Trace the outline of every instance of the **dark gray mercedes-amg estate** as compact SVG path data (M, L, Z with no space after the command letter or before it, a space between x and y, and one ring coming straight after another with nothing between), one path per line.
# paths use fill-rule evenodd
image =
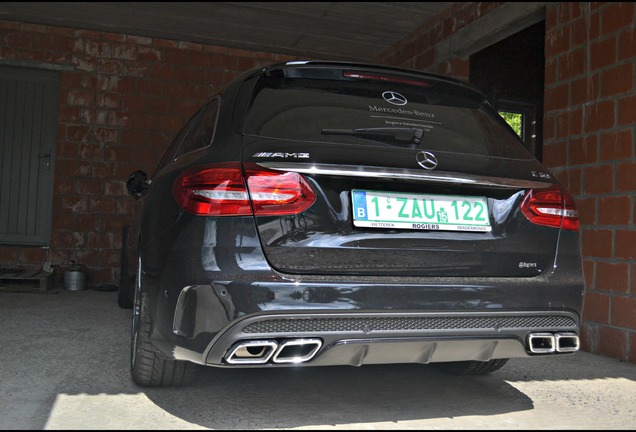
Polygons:
M247 72L206 103L174 139L151 179L136 171L127 182L130 193L144 200L136 243L139 259L133 299L131 366L133 380L144 387L181 384L187 363L233 368L419 363L434 364L456 374L484 374L500 368L509 358L568 354L578 350L583 291L578 215L573 198L524 146L521 140L475 88L455 79L402 69L347 63L306 61L277 64Z

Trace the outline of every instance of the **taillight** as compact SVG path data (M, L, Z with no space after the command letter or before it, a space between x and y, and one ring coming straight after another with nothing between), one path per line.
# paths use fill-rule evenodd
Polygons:
M193 214L211 216L243 216L248 215L269 216L297 214L307 209L315 201L315 194L303 176L297 173L270 171L251 165L245 170L247 185L239 162L213 164L192 168L179 175L173 185L173 194L178 204Z
M576 231L580 226L576 205L572 196L564 189L558 185L547 189L533 189L528 192L521 205L521 211L529 220L535 224Z

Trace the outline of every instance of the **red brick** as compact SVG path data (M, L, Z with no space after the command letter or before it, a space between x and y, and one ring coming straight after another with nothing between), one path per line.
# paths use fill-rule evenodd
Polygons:
M631 363L636 364L636 333L632 333L630 336L630 345L631 349L629 353L628 360Z
M125 42L126 40L126 35L124 34L108 33L102 33L101 35L101 39L105 41L116 42Z
M556 83L557 69L558 60L554 57L545 59L544 74L544 84L548 87L552 87Z
M613 299L611 322L616 326L628 328L632 330L636 330L636 298L622 297L615 296Z
M602 96L605 97L630 92L634 89L633 80L634 71L632 63L626 63L605 71L602 74Z
M172 112L172 100L165 98L148 98L148 112L155 114L167 114Z
M582 174L582 170L577 168L573 169L568 168L560 172L557 176L558 178L564 185L569 192L574 195L578 195L581 194Z
M153 80L148 80L144 79L142 80L138 80L137 85L137 91L141 94L152 96L161 96L161 90L162 86L161 82Z
M626 162L627 163L618 164L617 169L616 190L620 192L633 192L636 188L636 161Z
M117 112L112 111L108 113L108 118L107 123L109 126L130 127L131 123L130 115L125 112L121 112L117 111Z
M137 60L138 51L138 47L134 45L118 44L114 44L112 51L112 58L118 60Z
M69 90L66 99L69 106L74 106L89 107L94 106L95 95L92 91L88 90L80 89Z
M99 93L96 98L96 106L100 108L112 109L116 109L120 108L121 104L121 97L119 94L115 94Z
M174 79L174 69L172 65L160 63L161 64L154 64L148 65L147 72L147 78L154 79L166 82Z
M116 178L117 174L117 165L113 163L108 163L94 162L92 169L94 178L105 179L111 179Z
M85 196L79 196L67 195L62 197L62 209L66 211L77 212L85 212L87 209L87 200Z
M594 352L594 344L597 338L596 333L597 326L585 321L581 323L580 332L580 350L587 352Z
M563 26L561 27L553 28L546 31L545 46L545 56L548 57L556 56L571 49L570 41L571 37L571 26Z
M108 59L108 60L101 59L97 61L97 72L102 74L113 75L122 75L124 68L122 62L118 60L112 60Z
M77 191L77 180L73 178L56 177L55 182L55 187L54 189L57 194L75 194Z
M187 91L187 84L182 82L162 82L162 96L170 96L177 97L179 100L183 98Z
M612 230L592 229L584 229L581 231L582 243L582 253L584 257L589 258L595 257L598 258L613 258L612 249Z
M79 156L82 160L89 161L102 161L104 154L103 148L101 145L97 145L91 142L92 143L84 143L80 144L79 149Z
M184 65L188 64L188 59L187 52L176 49L166 49L164 52L164 61L166 64L179 65Z
M104 185L102 180L98 179L83 179L78 182L77 189L79 194L83 196L90 195L97 195L102 196L104 193Z
M124 66L124 74L128 76L135 77L141 77L139 78L147 77L148 71L148 66L147 64L135 62L136 63L129 63Z
M616 116L615 111L615 105L614 101L603 101L586 107L585 118L586 125L585 130L587 132L594 132L603 129L608 129L614 127L616 122L615 121Z
M590 321L604 324L609 323L610 303L610 299L609 295L605 294L586 292L584 300L583 313L582 317L584 321Z
M561 138L575 136L581 134L583 129L583 109L574 109L574 110L565 112L557 115L556 120L556 138Z
M586 293L588 293L595 288L595 261L588 259L583 259L582 261L583 273L585 281Z
M607 197L601 197L599 205L599 225L627 225L631 223L632 218L631 214L632 204L631 196L611 196Z
M615 36L595 42L594 41L590 42L590 59L591 69L594 70L615 64L617 59L617 50L616 46L617 44Z
M601 160L605 161L610 160L624 159L631 158L633 155L632 146L633 148L632 129L626 129L618 132L609 132L602 135L600 139L601 144L600 149Z
M627 59L630 60L636 56L636 28L632 28L624 32L619 35L619 47L618 58L621 60Z
M136 129L153 129L159 127L159 118L157 114L136 113L131 116L131 126Z
M119 129L99 128L94 129L94 138L96 142L101 144L106 143L110 143L110 144L119 142Z
M588 26L588 17L585 16L574 21L572 25L572 44L573 48L583 44L585 44L589 41Z
M632 230L617 230L615 235L616 237L616 243L615 247L616 251L616 258L630 260L636 260L636 231Z
M82 55L73 55L72 59L72 63L74 64L76 69L86 72L94 72L97 68L97 60L94 58Z
M592 194L602 194L614 192L614 169L612 165L603 165L599 166L592 166L583 168L584 184L585 193Z
M599 326L598 331L597 349L599 354L615 358L624 362L627 358L627 344L629 333L625 331L618 330L603 326Z
M579 215L580 223L583 225L593 225L597 223L596 210L596 204L597 198L580 198L576 200Z
M632 2L608 2L607 7L603 10L602 19L602 29L603 35L613 33L622 29L623 28L633 26L634 10L634 6Z
M67 177L90 177L92 174L91 162L72 160L67 161L62 161L61 165L63 170L63 174ZM60 161L57 162L60 163Z
M154 38L152 42L152 45L164 48L178 48L178 42L174 40L171 40Z
M545 89L545 111L552 111L567 108L569 104L568 97L569 93L569 89L567 84L561 85L554 88L549 88Z
M127 40L131 43L141 45L150 45L152 42L152 38L141 36L132 35L128 35Z
M636 123L636 96L628 96L618 100L618 126L628 125L630 126Z
M31 47L32 34L24 32L13 32L7 33L4 37L4 41L6 45L11 47L15 49L22 48L27 48Z
M81 232L98 231L101 229L102 221L102 216L90 213L88 214L79 214L75 215L75 229Z
M585 72L585 50L582 48L574 51L569 51L559 58L559 74L558 78L562 81L571 79Z
M592 135L584 138L574 139L568 143L568 148L569 166L595 163L599 160L598 155L597 135Z
M598 262L596 271L597 283L596 289L599 290L625 293L629 291L629 265L625 263Z
M89 202L89 208L92 214L101 214L99 213L107 214L114 213L116 208L116 200L114 197L96 196L91 196Z

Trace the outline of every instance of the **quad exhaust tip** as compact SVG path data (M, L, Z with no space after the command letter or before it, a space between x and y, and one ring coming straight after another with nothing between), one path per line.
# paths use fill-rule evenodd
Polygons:
M532 333L528 335L528 344L531 352L537 354L545 354L557 352L561 353L578 351L580 346L579 338L577 334L572 332L552 333L543 332L545 333Z
M290 339L279 342L272 340L262 340L242 341L233 346L225 357L226 361L230 364L267 364L270 360L274 363L302 363L308 361L315 356L322 345L322 340L315 338L302 338L300 339Z

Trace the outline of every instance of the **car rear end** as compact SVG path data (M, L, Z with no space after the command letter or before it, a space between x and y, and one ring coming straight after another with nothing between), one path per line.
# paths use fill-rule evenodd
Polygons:
M182 275L167 286L164 307L172 319L161 341L174 358L210 365L232 367L351 365L393 363L485 362L516 357L570 353L578 350L583 287L576 206L571 196L535 158L477 90L452 79L389 68L333 63L297 62L271 66L244 78L233 113L232 133L240 137L240 156L221 160L205 160L180 170L171 191L183 214L175 225L182 232L173 242L181 252L191 247L201 259L189 272L166 265L166 270Z

